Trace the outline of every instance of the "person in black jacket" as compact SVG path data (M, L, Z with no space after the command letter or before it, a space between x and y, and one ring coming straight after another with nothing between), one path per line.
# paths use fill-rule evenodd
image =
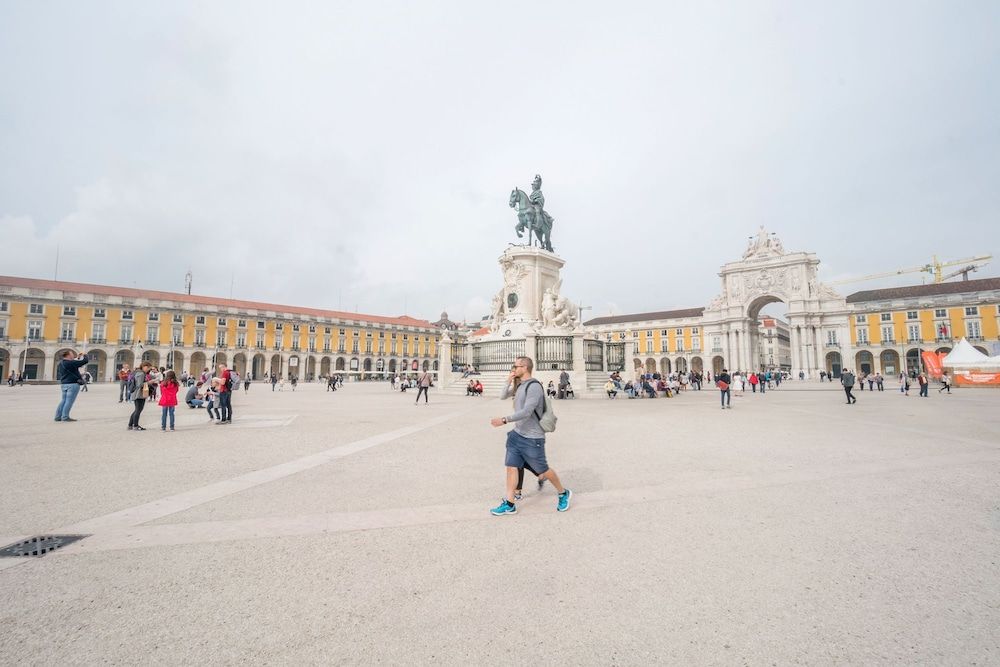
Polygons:
M720 396L722 405L722 409L731 408L731 392L730 387L732 380L728 371L724 368L721 373L716 376L716 384L720 390Z
M54 422L71 422L78 421L70 417L70 412L80 390L83 379L80 373L79 369L88 363L88 358L84 355L78 358L73 350L66 350L57 368L56 378L60 383L61 398L55 413Z

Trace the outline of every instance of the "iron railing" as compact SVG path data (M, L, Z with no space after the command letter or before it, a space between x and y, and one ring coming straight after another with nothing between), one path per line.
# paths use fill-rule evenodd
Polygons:
M572 337L566 336L537 336L536 341L536 367L543 370L573 370Z
M625 371L625 344L609 342L605 347L607 362L606 370L611 371Z
M480 371L510 371L517 357L525 355L525 340L502 340L477 343L472 345L472 364Z
M584 340L585 371L600 371L604 370L604 342L597 340Z
M456 343L451 346L451 359L453 365L464 366L469 363L469 345L462 343Z

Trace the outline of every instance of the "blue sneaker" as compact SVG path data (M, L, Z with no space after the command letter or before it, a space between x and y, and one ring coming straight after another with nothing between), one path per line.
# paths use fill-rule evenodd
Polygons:
M557 511L562 512L569 510L570 500L572 496L572 491L567 488L564 492L558 495Z
M500 516L517 513L516 506L505 498L503 498L500 505L490 510L490 513L496 516Z

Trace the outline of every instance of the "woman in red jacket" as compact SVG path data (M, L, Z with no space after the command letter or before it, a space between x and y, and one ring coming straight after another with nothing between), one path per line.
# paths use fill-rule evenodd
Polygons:
M176 373L172 370L168 370L165 374L163 382L160 387L160 397L158 403L162 408L161 425L161 430L166 432L168 415L169 415L170 431L175 431L175 408L178 403L177 396L180 386L176 378Z

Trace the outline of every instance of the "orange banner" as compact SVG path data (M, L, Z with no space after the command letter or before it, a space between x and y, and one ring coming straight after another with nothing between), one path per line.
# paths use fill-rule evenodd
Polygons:
M969 371L959 371L954 374L955 385L1000 386L1000 373Z
M921 354L925 366L930 377L937 379L941 378L943 370L942 367L942 360L944 355L930 351L922 351Z

